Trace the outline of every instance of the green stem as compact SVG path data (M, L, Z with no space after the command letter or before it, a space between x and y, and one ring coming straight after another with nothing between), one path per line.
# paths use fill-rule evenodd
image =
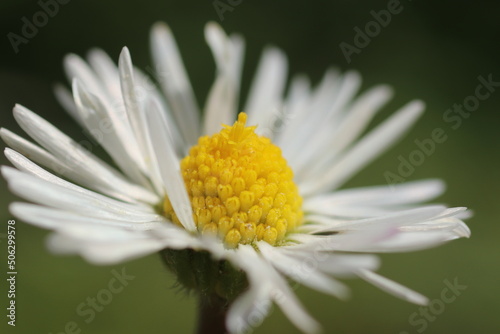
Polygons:
M208 296L200 295L199 300L197 334L222 334L227 333L226 325L225 324L228 307L228 302L215 294Z

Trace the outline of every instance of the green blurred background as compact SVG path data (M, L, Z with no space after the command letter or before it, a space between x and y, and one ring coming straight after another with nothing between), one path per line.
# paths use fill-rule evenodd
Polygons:
M409 99L420 98L427 102L427 112L404 139L345 186L385 184L384 171L398 169L398 155L406 157L416 148L413 140L428 138L434 128L442 127L449 138L411 175L410 180L438 177L447 181L448 191L437 201L453 206L469 206L476 214L468 223L472 230L472 239L459 240L435 249L406 254L383 255L381 273L423 293L432 299L439 298L445 286L443 280L457 281L468 288L440 314L428 321L424 333L499 333L499 284L500 278L498 237L500 233L499 176L499 116L500 91L494 93L455 130L442 120L444 112L474 93L480 74L500 81L500 63L498 41L500 34L500 2L403 1L403 10L358 54L353 54L351 64L347 63L339 47L342 42L353 44L355 26L362 28L372 19L370 11L385 9L389 1L242 1L225 14L221 22L212 1L118 1L74 0L60 6L58 14L15 54L7 38L7 32L20 33L23 16L30 18L41 9L36 1L4 1L0 3L2 31L0 71L0 125L22 134L10 113L14 103L21 103L38 113L78 140L85 139L84 135L56 102L51 91L53 83L65 80L60 63L64 55L71 52L83 55L94 46L102 47L116 60L123 45L128 46L138 67L144 69L150 64L148 38L149 28L157 20L165 20L174 31L200 104L204 100L214 76L214 63L203 37L203 26L210 20L220 23L227 32L239 32L245 37L247 48L244 74L243 93L247 90L262 48L268 44L277 45L288 54L291 73L305 72L317 83L326 68L334 63L343 70L358 69L364 77L364 89L378 83L387 83L395 88L396 97L376 119L377 124ZM113 267L94 267L75 257L57 257L49 254L44 245L46 231L17 222L17 326L12 328L6 324L5 311L7 304L5 279L6 265L0 263L2 332L15 333L64 333L67 322L74 321L83 333L192 333L195 325L196 301L173 288L173 277L163 269L158 256L154 255ZM307 308L323 325L327 333L417 333L424 327L411 325L409 318L419 307L396 299L359 280L347 281L353 292L351 301L343 302L301 287L296 291ZM114 268L120 272L123 267L136 278L120 293L88 324L75 312L78 305L108 286ZM297 329L275 308L256 333L295 333ZM1 259L6 262L6 221L12 218L6 207L16 198L8 192L2 178L0 206ZM8 164L2 156L1 164Z

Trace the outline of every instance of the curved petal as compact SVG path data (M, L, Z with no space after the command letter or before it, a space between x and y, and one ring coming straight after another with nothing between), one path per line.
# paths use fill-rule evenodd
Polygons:
M268 47L263 51L247 100L246 104L243 110L248 114L248 125L258 125L256 132L260 134L266 134L266 129L271 126L270 122L282 106L282 95L284 90L287 74L287 61L286 57L282 51L273 47Z
M358 274L361 278L374 285L382 290L399 298L418 305L426 306L429 302L428 298L416 292L393 281L388 279L368 270L360 270Z
M17 105L14 109L14 116L22 128L35 140L66 165L70 164L72 169L97 181L139 200L151 203L156 203L159 199L155 194L135 184L131 183L127 180L117 171L75 142L49 123L40 117L24 107Z
M175 151L167 132L168 125L164 115L161 112L157 103L151 101L148 111L145 115L149 132L149 139L152 145L159 167L161 177L167 194L182 225L189 231L196 231L196 226L193 220L191 203L186 189L180 168L180 159L175 155Z
M189 145L195 144L200 133L199 109L186 71L174 37L169 27L163 23L156 23L151 30L151 49L159 83L169 103L175 119L180 128L182 136Z
M221 124L230 124L234 121L238 108L238 100L243 57L244 45L243 39L238 36L231 36L231 38L226 35L220 26L212 22L207 25L205 31L206 40L210 47L214 56L217 66L217 72L216 79L210 91L206 104L204 112L204 118L203 133L207 135L211 135L221 130Z
M393 144L397 139L403 135L422 113L424 109L424 104L420 101L414 101L409 103L394 115L376 128L358 142L344 155L320 178L311 178L312 181L301 183L301 190L304 196L308 196L312 194L318 193L337 188Z
M227 324L232 326L233 324L242 325L248 324L250 320L245 317L255 305L249 295L260 297L256 301L267 301L262 297L266 295L272 298L294 325L304 332L309 333L315 333L319 331L319 325L304 310L294 294L290 289L287 282L280 276L272 266L268 263L249 245L241 245L236 251L228 254L228 258L236 265L245 271L250 283L250 287L248 291L241 296L235 301L235 305L245 304L250 306L237 308L245 312L236 313L235 311L228 313L233 317L227 320ZM248 299L242 302L242 298ZM235 321L240 318L242 321ZM235 328L236 331L241 328Z

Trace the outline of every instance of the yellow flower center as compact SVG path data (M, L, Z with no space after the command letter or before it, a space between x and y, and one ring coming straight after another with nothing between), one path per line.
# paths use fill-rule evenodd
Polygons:
M181 162L181 170L191 203L198 231L204 234L216 235L224 241L226 247L233 248L240 244L250 244L256 241L263 240L272 245L280 244L284 239L286 234L302 223L303 213L301 209L302 199L293 180L293 172L282 155L281 150L268 139L255 133L255 126L249 127L245 126L247 115L241 112L233 126L225 125L219 134L199 138L198 144L191 148L189 154ZM166 198L163 207L165 215L179 225L180 223L168 198Z

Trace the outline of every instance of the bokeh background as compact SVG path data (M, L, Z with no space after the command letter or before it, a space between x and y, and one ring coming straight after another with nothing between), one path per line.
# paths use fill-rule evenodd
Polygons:
M232 11L226 11L221 21L212 1L119 1L73 0L61 6L57 14L15 53L6 35L10 32L20 34L23 17L31 18L41 7L36 1L4 0L0 3L1 40L0 65L0 125L22 134L10 112L14 103L21 103L38 113L78 140L85 139L83 133L57 103L51 91L54 82L65 82L61 62L64 55L71 52L83 55L92 47L102 47L116 60L123 45L127 45L138 68L146 69L150 65L148 35L151 24L159 20L168 22L175 34L200 104L204 101L214 75L214 63L204 39L203 28L207 21L216 21L228 32L239 32L245 37L247 48L244 72L243 93L247 90L262 49L267 44L277 45L287 53L291 73L304 72L316 83L329 65L337 65L341 70L356 69L364 75L363 89L378 83L387 83L395 88L395 98L375 120L374 125L411 99L420 98L427 102L427 112L403 140L354 178L346 187L385 184L384 171L397 171L399 154L407 157L416 147L413 140L428 138L434 128L442 127L449 138L407 179L444 178L449 190L437 201L454 206L469 206L476 214L467 222L472 230L472 239L453 242L440 248L406 254L382 255L383 265L380 272L434 299L439 298L447 280L456 280L468 288L440 314L428 320L426 328L409 322L409 318L419 307L396 299L359 280L347 281L353 292L351 301L343 302L301 287L296 291L307 308L323 325L326 333L500 333L499 280L500 190L499 120L500 90L493 93L455 131L443 119L444 111L473 94L480 75L500 81L500 60L498 47L500 2L489 2L401 0L402 11L358 54L352 54L352 62L348 64L339 46L342 42L353 44L355 26L362 28L373 18L369 11L386 9L389 1L248 1L232 1ZM44 241L47 232L17 221L17 325L14 329L6 324L6 221L12 218L7 208L17 198L8 192L2 178L0 205L0 279L1 331L9 333L65 333L66 323L74 321L82 333L192 333L195 327L196 301L173 288L174 278L163 268L158 256L153 255L113 267L94 267L75 257L55 257L46 252ZM108 286L113 270L123 269L136 278L87 324L75 311L78 305ZM293 333L298 332L275 307L272 314L255 333ZM9 164L2 155L1 164Z

